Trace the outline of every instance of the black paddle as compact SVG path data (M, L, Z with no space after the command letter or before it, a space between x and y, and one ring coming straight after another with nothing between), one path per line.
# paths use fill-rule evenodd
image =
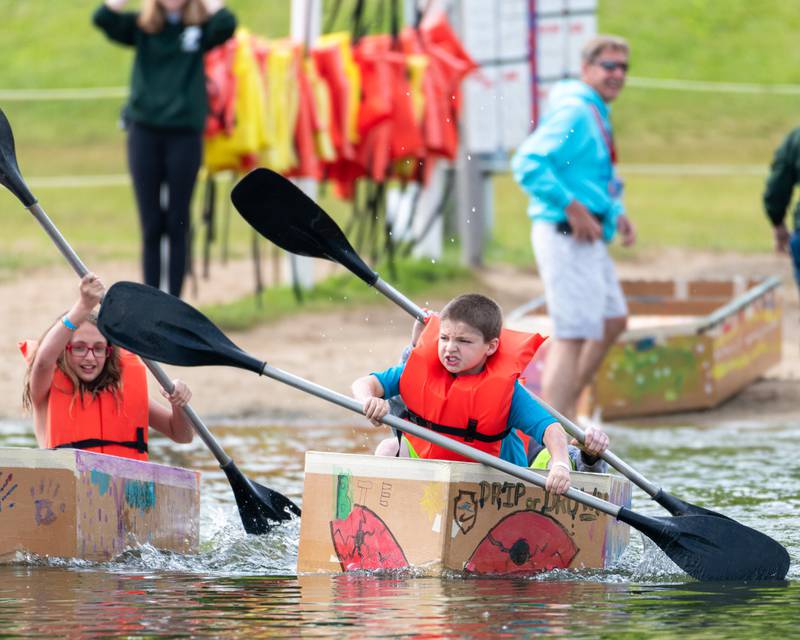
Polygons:
M242 217L261 234L285 250L307 256L323 258L343 265L370 286L374 287L418 320L425 321L426 312L381 279L379 275L367 266L353 248L334 220L315 202L283 176L267 169L258 168L243 177L231 192L231 199ZM674 515L709 515L723 518L727 516L681 500L650 481L610 451L602 453L603 459L647 493L658 503ZM584 443L584 433L579 427L541 399L534 395L535 399L565 427L566 431L580 442Z
M264 534L276 523L300 515L300 510L291 500L280 493L247 478L220 446L191 407L188 405L182 408L200 437L218 461L226 475L233 491L244 528L249 534ZM13 133L5 115L0 108L0 182L12 192L33 215L45 230L78 275L82 277L89 271L40 206L21 176L16 159ZM145 360L146 365L162 387L170 393L173 388L172 381L156 362ZM144 315L138 312L137 317Z
M208 318L186 303L157 289L136 283L118 282L109 289L100 311L98 327L109 340L145 358L157 358L166 363L181 366L218 365L236 367L267 376L362 415L362 404L356 400L278 369L243 351L225 336ZM656 518L643 515L571 488L565 493L566 497L598 510L632 526L653 540L679 567L698 580L782 580L789 569L789 555L782 546L767 536L730 519L704 515L696 515ZM529 469L517 466L447 437L388 414L384 423L543 488L546 482L544 477ZM140 309L149 311L143 318Z

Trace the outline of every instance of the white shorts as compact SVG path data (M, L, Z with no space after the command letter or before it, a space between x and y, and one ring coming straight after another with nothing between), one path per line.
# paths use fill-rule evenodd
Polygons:
M576 241L571 235L560 233L552 222L535 221L532 226L531 238L538 269L544 285L548 312L553 324L555 338L567 339L602 340L605 320L611 318L627 316L627 305L605 242L598 240L592 243Z

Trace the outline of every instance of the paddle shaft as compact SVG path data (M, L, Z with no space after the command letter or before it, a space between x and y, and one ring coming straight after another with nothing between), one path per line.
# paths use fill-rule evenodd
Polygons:
M608 449L600 455L605 461L652 497L654 497L661 491L660 487L651 482ZM428 315L424 310L415 304L408 298L378 277L373 286L419 321L424 322ZM531 393L535 400L558 421L562 424L566 431L579 442L583 444L585 440L585 434L577 425L536 395Z
M403 432L409 433L448 450L545 489L546 483L545 478L531 470L508 462L475 448L392 415L387 415L380 421ZM261 374L269 377L343 407L363 416L363 405L355 399L299 377L265 363ZM620 511L621 507L570 487L564 496L616 518Z
M38 202L35 202L27 208L41 225L74 270L81 278L90 271L85 265L50 219ZM216 441L195 411L187 404L181 408L192 424L197 433L218 461L222 468L231 463L231 459L224 451ZM158 363L147 359L142 360L165 391L171 393L174 387L171 380Z

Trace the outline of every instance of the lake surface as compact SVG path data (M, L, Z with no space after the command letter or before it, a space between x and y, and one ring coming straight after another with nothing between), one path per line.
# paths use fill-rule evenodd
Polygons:
M637 531L618 565L606 571L556 572L526 579L388 577L364 575L328 576L296 576L299 523L294 521L258 538L244 534L227 480L201 442L177 446L160 439L153 440L154 461L202 470L201 552L193 557L166 553L145 547L104 564L22 557L16 564L0 566L0 637L223 637L227 638L290 637L462 637L485 638L545 636L579 638L614 637L704 637L713 638L796 637L800 626L800 459L795 453L800 442L800 422L774 428L752 423L725 424L711 429L608 426L614 451L674 495L721 512L771 536L788 548L793 563L785 583L699 583L690 579ZM310 450L367 453L381 437L369 428L348 423L345 415L341 424L298 424L278 426L221 421L211 428L223 447L250 478L280 491L302 505L303 451ZM0 446L34 446L29 423L0 423ZM652 516L665 513L636 488L632 508Z

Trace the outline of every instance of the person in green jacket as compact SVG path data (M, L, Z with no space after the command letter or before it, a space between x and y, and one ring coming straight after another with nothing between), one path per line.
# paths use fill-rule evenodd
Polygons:
M111 41L135 48L129 100L122 115L127 129L127 155L138 207L143 239L142 259L145 283L158 288L161 281L161 240L166 234L169 244L168 289L171 294L180 296L186 270L190 203L202 157L203 132L208 108L203 58L205 52L229 39L235 33L236 17L223 6L222 0L144 0L140 12L122 11L129 0L107 0L94 13L93 22Z
M785 220L788 207L791 201L795 185L800 184L800 128L796 128L788 134L776 151L773 160L763 196L763 201L766 213L773 227L774 245L777 252L790 254L793 262L795 279L800 287L800 202L795 206L793 214L793 233L789 233Z

